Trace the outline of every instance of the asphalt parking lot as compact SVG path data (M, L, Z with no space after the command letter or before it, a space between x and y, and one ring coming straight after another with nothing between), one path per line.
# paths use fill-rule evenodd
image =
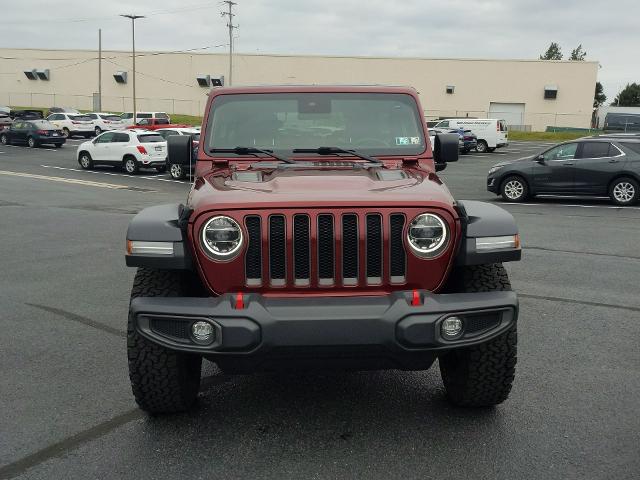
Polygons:
M124 265L124 240L127 223L138 210L154 204L184 201L190 185L151 171L132 177L108 168L87 172L79 170L75 157L75 138L59 150L0 146L0 219L2 246L0 285L0 412L0 479L115 478L439 478L627 479L640 477L640 347L640 255L637 246L640 235L640 207L614 207L604 199L536 199L521 205L504 205L518 221L524 248L522 262L507 265L514 289L520 294L519 353L516 381L509 401L492 410L462 410L445 403L438 368L425 372L396 371L295 375L224 376L209 363L197 411L188 414L150 419L136 408L130 390L126 363L125 334L128 299L134 271ZM485 189L486 170L497 161L533 154L544 145L513 142L506 150L465 156L441 174L456 198L500 201Z

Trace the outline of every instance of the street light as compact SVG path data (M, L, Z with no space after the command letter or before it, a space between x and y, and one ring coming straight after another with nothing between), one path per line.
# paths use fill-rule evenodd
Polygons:
M119 16L131 19L132 23L132 47L133 69L133 125L136 126L136 72L135 61L136 57L135 48L135 20L146 17L142 15L124 14Z

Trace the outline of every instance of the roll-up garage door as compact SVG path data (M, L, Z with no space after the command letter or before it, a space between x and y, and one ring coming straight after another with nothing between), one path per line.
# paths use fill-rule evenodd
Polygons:
M525 107L525 103L506 103L490 102L489 118L495 118L505 120L509 128L516 130L524 130L525 118L524 119Z

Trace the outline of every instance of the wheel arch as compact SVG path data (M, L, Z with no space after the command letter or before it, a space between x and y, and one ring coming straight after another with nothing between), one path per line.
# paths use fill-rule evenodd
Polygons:
M616 173L614 177L611 179L607 185L607 193L610 191L612 186L613 186L614 182L622 178L630 177L631 178L640 184L640 175L630 171L621 171L623 172Z

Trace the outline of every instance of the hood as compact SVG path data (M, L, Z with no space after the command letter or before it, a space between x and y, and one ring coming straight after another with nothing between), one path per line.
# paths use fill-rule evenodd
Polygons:
M383 206L427 206L445 209L453 213L453 199L449 191L436 174L427 172L417 168L407 169L370 168L366 169L335 168L320 168L288 168L264 170L224 171L213 172L197 179L190 193L189 203L196 211L262 208L311 207L353 207L370 205Z
M531 155L526 157L522 157L517 159L506 161L500 162L496 164L495 164L490 168L503 167L509 165L511 165L517 163L521 163L528 162L535 158L538 154L534 155Z

